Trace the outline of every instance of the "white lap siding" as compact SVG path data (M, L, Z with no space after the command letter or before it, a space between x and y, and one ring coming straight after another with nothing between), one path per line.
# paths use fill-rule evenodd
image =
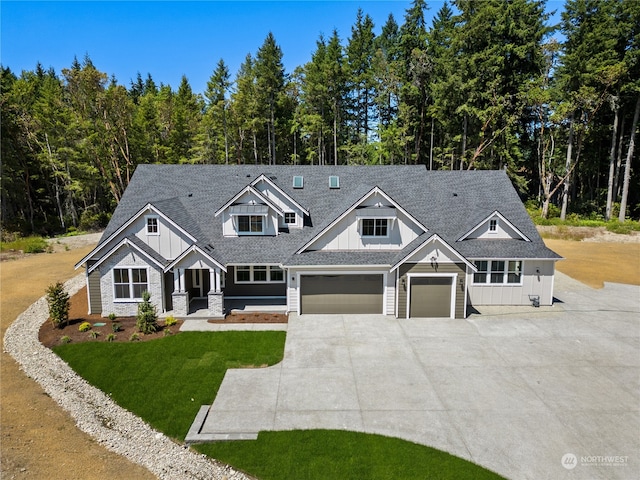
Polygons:
M136 316L139 301L129 300L122 300L114 301L113 268L125 268L130 267L147 269L147 274L148 290L151 295L151 301L156 307L159 314L163 311L162 282L163 275L162 270L152 263L148 263L138 252L133 252L127 248L123 247L117 251L99 267L100 275L100 284L102 296L102 315L105 317L112 313L118 316Z

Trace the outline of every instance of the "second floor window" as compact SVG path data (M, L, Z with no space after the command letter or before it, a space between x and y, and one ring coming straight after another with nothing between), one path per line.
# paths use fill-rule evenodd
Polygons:
M157 235L158 233L158 218L156 217L148 217L146 218L147 226L147 234L153 235Z
M263 233L263 217L254 215L244 215L242 216L238 216L238 231L241 233Z
M388 234L388 219L368 219L366 218L362 220L362 236L373 237L386 237Z

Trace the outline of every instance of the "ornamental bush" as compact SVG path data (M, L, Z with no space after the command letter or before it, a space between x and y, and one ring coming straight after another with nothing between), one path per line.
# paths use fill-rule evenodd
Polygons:
M46 291L47 295L47 300L49 307L49 314L54 328L62 328L68 321L70 302L68 293L64 289L64 285L60 282L58 282L49 286Z
M147 291L142 292L142 301L138 306L137 319L136 324L139 331L145 334L154 333L157 329L157 315L156 308L150 301L151 294Z
M92 326L91 323L87 322L84 322L79 325L78 330L81 332L86 332L90 330L91 330Z

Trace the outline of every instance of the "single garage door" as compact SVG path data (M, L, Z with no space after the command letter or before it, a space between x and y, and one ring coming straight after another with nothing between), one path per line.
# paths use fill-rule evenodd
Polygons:
M302 275L301 280L301 314L337 314L354 313L381 314L383 306L383 275Z
M453 281L453 277L414 277L410 279L411 290L410 309L409 317L451 317L451 298Z

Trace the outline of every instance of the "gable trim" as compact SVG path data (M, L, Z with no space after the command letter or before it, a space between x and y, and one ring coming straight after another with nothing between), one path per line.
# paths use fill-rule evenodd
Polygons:
M301 248L296 251L296 254L300 254L305 251L308 247L324 235L328 231L336 225L349 214L355 210L360 204L373 195L378 194L382 196L411 221L425 232L428 231L427 227L417 220L414 216L410 214L381 189L377 186L376 186L355 202L351 206L324 228L317 234L304 244Z
M209 260L218 267L225 272L227 272L227 268L207 253L202 249L196 245L191 245L177 257L168 265L164 269L165 273L173 268L189 254L193 252L199 253L204 257Z
M82 265L88 260L100 251L112 240L120 234L148 210L150 210L156 215L162 218L189 238L192 242L196 242L196 238L161 211L151 203L148 203L133 215L120 227L107 238L102 241L88 254L79 261L74 267L74 269L78 269Z
M509 227L513 229L520 238L520 239L530 243L531 240L525 235L511 222L502 215L499 211L495 210L489 215L477 224L466 233L460 237L457 241L463 241L467 239L470 235L478 229L484 224L489 221L494 217L498 217L502 221L506 223Z
M265 181L267 183L271 186L288 200L291 202L298 208L306 215L309 215L309 211L301 205L294 199L269 179L265 174L261 174L260 176L253 181L250 185L253 187L261 181Z
M214 216L218 216L224 211L228 208L239 198L246 193L250 193L257 196L261 200L263 201L271 208L280 216L283 216L284 214L280 207L274 203L251 185L248 185L240 191L227 202L217 211L215 212Z
M128 246L136 251L161 269L164 269L164 265L155 259L144 251L128 238L124 238L122 241L117 244L103 256L87 270L87 274L92 272L102 263L109 258L118 250L123 246Z
M404 257L394 265L391 267L390 271L392 272L397 269L403 264L410 258L428 245L436 241L439 241L453 252L467 267L471 268L473 272L477 271L477 267L473 263L468 260L454 248L445 241L438 235L434 233L434 234L429 237L422 243L410 252Z

